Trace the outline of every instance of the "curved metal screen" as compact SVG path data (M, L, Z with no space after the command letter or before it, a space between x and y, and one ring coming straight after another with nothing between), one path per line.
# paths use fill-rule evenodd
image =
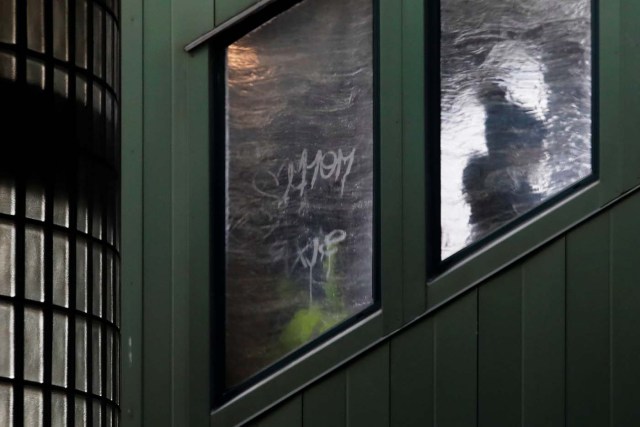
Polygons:
M0 7L0 126L2 144L0 162L0 426L117 426L119 417L119 209L119 1L63 0L2 0Z

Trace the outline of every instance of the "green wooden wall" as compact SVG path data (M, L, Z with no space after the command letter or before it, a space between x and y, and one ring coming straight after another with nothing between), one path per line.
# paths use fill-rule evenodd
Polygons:
M376 426L418 427L517 426L619 427L640 425L640 250L640 193L635 193L440 309L405 329L355 361L317 382L272 411L248 424L255 427Z
M640 184L640 81L637 77L640 66L640 2L633 0L604 0L603 23L614 30L601 35L603 63L599 66L608 89L601 93L603 133L601 155L604 195L591 190L587 198L576 198L527 229L474 264L444 278L446 286L427 289L422 261L425 253L423 187L424 159L422 0L381 0L384 32L381 91L385 99L383 155L402 165L384 184L385 197L403 208L384 215L385 236L393 236L384 287L393 297L387 305L383 335L392 334L354 360L318 376L314 370L303 382L312 381L274 408L256 413L294 390L275 380L276 395L262 394L249 405L247 426L301 427L524 426L628 427L640 424L640 192L627 192ZM208 58L205 49L190 55L182 49L187 43L251 5L256 0L126 0L122 6L123 71L122 280L122 426L230 427L236 423L221 418L211 423L208 392L209 337L206 325L209 318L209 234L208 173L209 115ZM524 257L519 257L532 246L554 236L553 240ZM599 211L562 234L555 234L594 212ZM369 345L365 343L341 344L342 349ZM414 190L408 198L402 193L401 186Z

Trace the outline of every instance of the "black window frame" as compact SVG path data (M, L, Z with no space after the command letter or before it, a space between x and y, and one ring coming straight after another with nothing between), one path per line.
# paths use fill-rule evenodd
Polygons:
M551 208L594 183L600 179L600 118L599 110L600 96L599 91L600 77L598 67L600 63L599 46L599 13L598 0L589 0L591 5L591 36L592 40L591 59L591 163L592 169L589 175L573 183L564 189L539 203L526 212L514 218L447 257L442 259L441 180L441 12L441 2L447 0L425 1L425 70L425 120L427 124L426 135L426 207L429 218L426 225L428 252L427 263L428 279L433 280L471 257L524 224L542 215Z
M372 302L368 307L346 319L317 337L260 370L236 386L227 387L225 379L225 329L226 309L225 305L226 223L225 207L226 189L226 159L227 127L226 114L227 108L226 55L227 47L265 23L302 2L319 0L272 0L261 3L199 38L184 49L190 51L206 43L209 48L209 66L211 71L210 100L211 105L210 130L210 213L210 240L212 259L210 266L211 289L210 296L210 381L211 409L215 410L279 371L381 310L382 306L382 294L380 274L380 223L381 215L380 192L380 100L379 33L378 29L379 11L379 0L372 0L372 22L373 118L373 191L372 224L373 251L372 258Z

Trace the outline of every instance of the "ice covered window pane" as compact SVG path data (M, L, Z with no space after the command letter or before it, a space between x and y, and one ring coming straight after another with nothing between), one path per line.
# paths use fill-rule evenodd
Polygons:
M242 38L227 48L226 235L226 334L227 386L233 386L290 352L367 307L373 302L372 280L373 128L372 9L371 0L305 0Z
M591 0L480 0L472 4L465 0L441 0L441 139L442 257L446 258L591 174Z

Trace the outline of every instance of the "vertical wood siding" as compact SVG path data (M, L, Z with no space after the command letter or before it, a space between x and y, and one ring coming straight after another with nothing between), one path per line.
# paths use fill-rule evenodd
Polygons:
M615 427L640 425L640 327L640 193L636 193L585 223L426 318L404 330L386 343L306 390L249 425L286 427L329 426L457 427L478 426L546 426Z

